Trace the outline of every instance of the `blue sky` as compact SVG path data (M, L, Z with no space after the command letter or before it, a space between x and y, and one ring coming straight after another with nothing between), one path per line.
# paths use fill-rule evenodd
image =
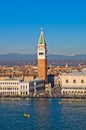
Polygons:
M37 49L37 46L40 33L40 28L43 27L44 29L44 33L47 45L48 51L48 53L52 53L69 55L80 54L86 54L86 4L85 0L4 0L0 1L0 54L13 53L26 53L24 54L32 53L36 53Z

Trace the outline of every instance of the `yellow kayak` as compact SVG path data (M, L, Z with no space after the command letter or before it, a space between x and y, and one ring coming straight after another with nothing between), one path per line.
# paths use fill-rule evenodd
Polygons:
M24 117L25 117L29 118L30 116L30 114L24 113Z

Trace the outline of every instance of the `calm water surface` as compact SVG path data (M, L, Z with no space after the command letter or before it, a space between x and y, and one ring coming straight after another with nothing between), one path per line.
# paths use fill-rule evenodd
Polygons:
M31 100L27 100L11 101L13 100L7 101L0 101L0 130L86 130L86 101L76 101L76 100L72 102L70 101L61 101L63 102L61 105L57 104L58 99L29 99ZM29 113L30 114L30 118L26 118L22 115L25 113Z

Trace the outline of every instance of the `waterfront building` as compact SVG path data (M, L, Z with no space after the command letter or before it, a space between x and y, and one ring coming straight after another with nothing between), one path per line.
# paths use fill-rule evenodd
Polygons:
M44 79L47 84L47 49L45 40L43 30L42 28L41 31L38 44L38 78L40 79Z
M29 96L30 94L34 94L34 91L38 92L43 91L44 91L44 87L45 85L44 80L39 79L35 79L31 81L27 82L12 78L8 78L10 79L1 80L0 83L0 95L3 96Z
M5 95L9 96L13 96L24 95L29 95L29 83L27 82L23 82L17 79L13 78L7 78L9 79L1 80L0 83L0 95L3 96L7 96Z
M61 88L61 94L64 96L70 96L68 97L72 96L76 97L81 96L86 96L86 69L81 70L83 71L74 71L70 73L62 74L60 78L61 82L60 80Z
M29 82L29 93L30 95L35 94L36 95L38 93L44 92L45 88L45 80L41 79L35 79Z
M29 95L29 82L19 81L19 95L21 96L25 96Z
M6 80L1 80L0 83L0 95L18 95L19 93L19 81L18 80L10 79L12 80L8 79L4 79Z

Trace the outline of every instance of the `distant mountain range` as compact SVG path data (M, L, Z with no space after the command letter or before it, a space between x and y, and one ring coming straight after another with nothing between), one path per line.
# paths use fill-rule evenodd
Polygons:
M4 54L0 55L0 61L22 61L20 60L24 61L22 60L27 61L36 61L37 59L37 54L19 54L13 53L11 54ZM81 61L86 61L86 54L83 54L71 56L62 55L54 54L48 54L48 60L52 60L53 61L54 60L55 61L59 60L68 61L81 60L79 61L83 60Z
M13 53L9 54L4 54L0 55L0 61L1 61L5 60L3 61L7 60L5 61L10 60L8 61L12 60L10 61L16 61L25 60L23 61L27 60L31 60L30 61L36 60L36 56L37 58L36 54L20 54Z

